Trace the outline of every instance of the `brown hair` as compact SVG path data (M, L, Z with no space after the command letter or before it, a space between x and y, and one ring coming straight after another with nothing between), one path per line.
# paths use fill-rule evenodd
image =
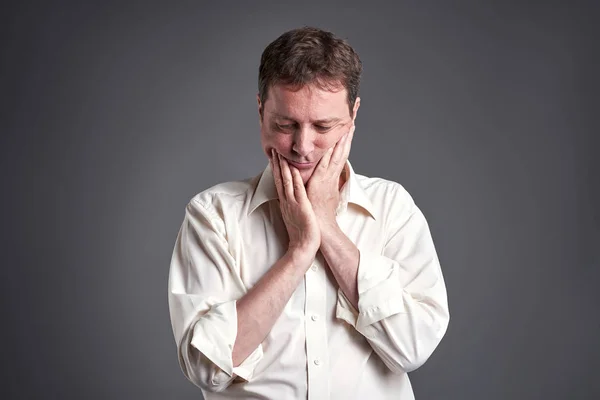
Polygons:
M300 88L307 84L315 84L325 90L334 90L341 85L347 90L347 98L350 112L352 116L355 101L358 95L362 64L357 54L345 40L336 37L333 33L312 27L304 27L286 32L268 45L263 52L261 58L258 83L260 100L263 105L267 99L268 91L271 86L280 83Z

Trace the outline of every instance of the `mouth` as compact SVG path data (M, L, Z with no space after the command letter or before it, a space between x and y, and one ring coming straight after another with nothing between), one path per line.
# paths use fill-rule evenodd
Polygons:
M286 160L289 164L293 166L299 170L305 170L313 168L315 164L315 162L300 163L292 161L286 158Z

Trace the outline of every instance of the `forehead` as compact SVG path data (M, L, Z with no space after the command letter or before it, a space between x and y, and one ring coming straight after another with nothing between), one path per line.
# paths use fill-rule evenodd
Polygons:
M299 88L287 85L277 84L270 87L265 106L265 112L274 116L283 116L297 120L320 120L330 118L343 118L349 116L349 111L347 103L347 91L343 86L325 89L313 84L303 86Z

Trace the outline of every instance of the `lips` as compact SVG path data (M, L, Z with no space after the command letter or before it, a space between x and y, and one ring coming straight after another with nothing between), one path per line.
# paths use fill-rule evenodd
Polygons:
M310 169L314 166L315 163L314 162L304 163L298 163L290 160L286 158L286 160L289 164L293 166L299 170L303 170Z

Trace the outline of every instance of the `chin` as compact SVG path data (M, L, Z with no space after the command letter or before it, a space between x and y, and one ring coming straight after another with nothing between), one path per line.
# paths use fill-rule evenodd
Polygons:
M301 171L301 175L303 182L304 185L306 185L310 179L314 171L314 169L311 170Z

